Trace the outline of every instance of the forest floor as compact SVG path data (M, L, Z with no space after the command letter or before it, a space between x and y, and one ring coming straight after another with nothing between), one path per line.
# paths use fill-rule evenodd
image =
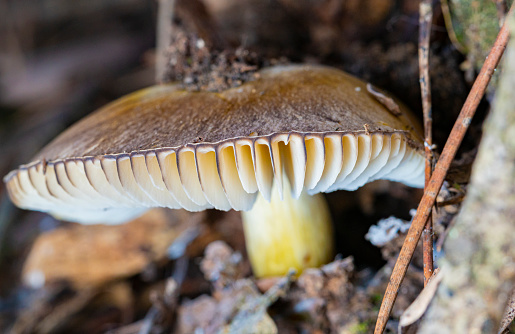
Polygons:
M194 214L181 210L154 209L135 221L123 225L89 227L57 220L43 213L18 210L10 203L3 183L0 190L0 331L18 333L197 333L196 328L203 328L205 333L229 332L240 333L253 328L266 333L368 333L373 330L381 301L411 218L410 210L416 209L423 191L387 181L377 181L352 192L339 191L325 195L334 221L336 260L320 268L306 269L301 275L254 279L246 254L240 213L212 211ZM177 1L165 73L158 81L180 81L189 90L221 90L251 79L258 68L291 61L335 66L396 95L422 119L418 65L418 2L365 0L357 1L225 0ZM37 150L68 126L95 109L120 96L155 83L154 69L157 4L152 1L107 1L78 4L76 8L66 1L53 7L22 0L0 11L0 36L0 106L0 175L30 160ZM429 64L432 88L435 154L441 151L470 88L476 69L449 39L440 5L434 7ZM443 255L441 246L467 192L470 170L481 136L481 126L490 105L487 98L481 104L439 196L434 222L436 260ZM423 289L422 247L418 248L402 285L386 331L397 334L400 316ZM376 242L370 230L391 235L385 242Z

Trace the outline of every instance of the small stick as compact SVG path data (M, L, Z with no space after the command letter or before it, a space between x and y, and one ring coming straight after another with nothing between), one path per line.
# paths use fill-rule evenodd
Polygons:
M420 84L423 110L424 126L425 167L425 188L427 188L432 172L433 159L432 148L432 118L431 89L429 71L429 51L431 27L433 14L432 0L421 0L419 10L419 49L418 51ZM434 268L433 259L433 226L432 215L430 214L427 221L422 235L423 255L424 277L424 286L426 286L433 273Z
M443 183L446 174L476 110L482 98L494 72L505 49L509 38L509 30L505 23L500 31L494 44L480 71L456 121L451 132L440 157L435 167L433 175L430 180L422 198L392 273L387 289L385 293L379 313L374 333L379 334L383 333L385 328L399 289L408 267L417 244L429 215L431 209L435 202L436 197ZM511 15L514 6L512 6L507 16Z
M171 42L172 30L172 24L174 5L175 0L158 0L157 27L157 48L155 57L156 57L155 81L160 84L163 80L166 69L166 64L167 58L165 52Z

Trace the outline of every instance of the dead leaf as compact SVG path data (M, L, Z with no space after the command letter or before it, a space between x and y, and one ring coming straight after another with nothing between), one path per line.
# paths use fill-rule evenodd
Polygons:
M436 271L431 279L415 300L413 302L404 312L400 318L399 322L399 326L398 333L401 334L416 333L418 329L418 325L419 321L423 316L436 293L438 287L443 278L443 274L439 271Z
M194 333L201 330L206 334L212 334L220 332L231 320L241 307L247 302L260 296L259 292L251 280L245 279L240 279L227 288L220 291L214 297L203 295L191 301L187 301L182 304L178 312L178 326L177 333Z
M225 326L221 333L233 334L242 333L246 333L250 334L255 333L268 333L273 334L278 333L277 327L267 312L267 308L272 304L280 297L284 295L288 289L293 278L294 272L290 272L288 275L280 279L278 283L268 290L265 295L258 295L244 304L229 325Z
M205 275L214 285L215 290L212 296L203 295L193 300L183 302L179 309L177 333L193 333L199 331L207 334L214 333L278 333L277 327L267 312L268 307L272 304L287 291L293 278L293 273L279 279L265 294L261 294L252 280L240 278L242 273L241 268L241 256L238 252L234 252L228 245L221 241L212 242L207 248L205 257L201 264L201 268Z
M208 245L205 251L205 255L200 265L202 271L207 280L214 283L215 289L220 290L243 276L242 255L238 252L233 251L224 241L214 241Z
M309 333L363 333L372 330L369 319L376 317L369 297L361 290L356 288L353 282L355 272L352 256L344 259L337 260L320 268L309 268L304 271L290 289L288 293L282 300L285 305L292 305L286 310L280 310L280 314L274 318L278 323L283 319L282 323L292 322L292 318L296 320L295 327L297 331Z
M189 219L190 215L185 212L176 210L153 209L142 216L128 223L120 225L98 225L86 226L77 224L67 228L60 228L44 234L38 237L25 263L22 276L23 282L33 288L38 288L55 281L66 280L76 287L96 286L117 278L133 275L140 272L149 264L164 258L170 245L176 237L189 227Z

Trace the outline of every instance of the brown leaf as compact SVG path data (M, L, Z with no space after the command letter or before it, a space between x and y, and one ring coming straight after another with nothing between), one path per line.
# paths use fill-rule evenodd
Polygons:
M75 224L68 228L60 228L50 232L42 234L36 241L25 263L22 276L23 281L35 289L51 282L66 280L76 287L95 286L117 278L133 275L140 272L149 264L164 258L168 248L177 236L188 227L190 214L176 210L167 212L163 209L153 209L144 215L126 224L118 225L97 225L87 226Z
M208 245L205 251L205 255L200 265L201 269L207 280L213 282L215 286L215 289L219 290L232 283L244 274L242 266L242 255L238 252L233 251L224 241L215 241Z
M438 287L444 275L437 269L430 280L426 286L419 295L413 302L404 312L400 318L399 325L399 334L416 333L418 328L419 321L425 313L429 305L436 293Z
M201 264L201 268L205 275L214 285L215 290L212 296L203 295L193 300L182 303L178 313L178 325L177 333L193 333L201 329L203 333L278 333L277 327L267 312L268 307L276 301L279 297L283 296L288 289L293 277L293 273L279 279L262 295L252 280L242 278L238 279L241 275L241 256L238 252L234 252L228 245L221 241L215 241L207 247L205 257Z

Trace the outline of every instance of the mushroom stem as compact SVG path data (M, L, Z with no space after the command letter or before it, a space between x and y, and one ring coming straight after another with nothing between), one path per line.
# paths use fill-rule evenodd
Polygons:
M283 182L283 199L281 200L278 187L274 184L271 201L267 201L259 194L253 209L242 213L245 238L247 251L255 276L260 277L284 275L293 267L299 274L304 268L317 267L329 262L333 255L333 230L329 210L323 195L319 194L311 196L303 192L298 199L294 199L291 195L289 182L286 178Z

